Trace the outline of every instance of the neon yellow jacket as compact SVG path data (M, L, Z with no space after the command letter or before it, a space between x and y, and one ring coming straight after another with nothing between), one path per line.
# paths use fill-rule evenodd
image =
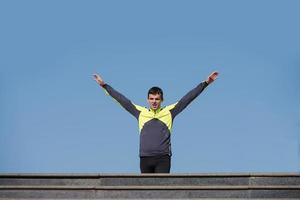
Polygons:
M165 155L172 155L171 148L171 139L170 135L174 118L192 102L208 85L206 81L203 81L193 89L189 92L177 102L171 105L164 107L157 109L159 110L154 111L151 109L134 104L130 100L107 84L102 87L107 91L107 93L111 96L117 101L130 113L138 120L140 136L140 157L152 156Z

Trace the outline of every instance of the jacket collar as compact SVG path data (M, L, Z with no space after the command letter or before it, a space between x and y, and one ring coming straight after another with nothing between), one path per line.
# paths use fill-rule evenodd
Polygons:
M149 111L155 113L155 114L160 112L162 109L162 107L161 107L156 110L152 110L154 109L149 108Z

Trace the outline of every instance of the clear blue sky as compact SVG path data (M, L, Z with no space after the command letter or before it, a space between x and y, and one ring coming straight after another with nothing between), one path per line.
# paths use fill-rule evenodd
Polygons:
M165 92L164 106L175 102L216 69L220 72L219 79L211 85L175 119L172 136L172 173L225 172L300 172L300 78L300 50L299 1L140 1L0 1L0 8L0 143L0 172L14 172L139 173L139 137L137 121L99 88L91 76L96 71L111 85L137 104L147 106L146 93L151 86L160 86Z

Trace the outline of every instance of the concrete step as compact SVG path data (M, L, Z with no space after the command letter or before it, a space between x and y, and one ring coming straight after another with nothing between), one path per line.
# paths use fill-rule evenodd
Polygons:
M193 198L193 200L224 200L228 200L228 198ZM249 200L249 198L231 198L229 199L238 200ZM167 198L157 198L154 200L174 200L174 197L173 199ZM175 200L191 200L191 198L178 198ZM128 198L117 198L113 200L128 200ZM63 200L74 200L74 198L63 198L65 199L60 199ZM263 198L263 200L270 200L274 200L274 198ZM284 200L295 200L295 198L284 198ZM28 200L28 198L19 198L16 200ZM261 198L251 198L251 200L262 200ZM46 199L42 199L45 200L58 200L56 199L48 198ZM140 198L136 199L131 198L130 200L141 200ZM142 199L145 200L152 200L154 199L144 198ZM40 200L40 197L39 199L35 199L31 198L30 200ZM89 200L87 199L75 199L78 200ZM11 198L10 200L12 200Z
M142 198L155 199L181 199L212 198L249 199L300 199L300 174L0 174L0 199L92 199L138 199Z
M82 185L99 186L114 186L147 185L151 186L160 185L164 186L165 185L181 186L185 185L189 186L212 185L300 185L300 174L171 174L119 174L0 174L0 186L3 185L59 185L64 186L71 185L78 186Z

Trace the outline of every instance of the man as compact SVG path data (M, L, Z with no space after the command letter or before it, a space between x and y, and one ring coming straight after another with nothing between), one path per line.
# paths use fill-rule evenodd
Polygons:
M122 107L123 107L137 119L139 124L140 138L140 167L141 173L170 173L171 161L171 140L170 136L173 122L175 117L185 108L210 84L217 78L218 72L215 71L208 76L207 80L202 82L188 93L176 103L165 107L160 107L163 100L163 91L158 87L153 87L148 90L148 98L149 108L139 106L133 103L123 95L104 82L102 78L98 74L94 74L94 79L107 93L120 103Z

